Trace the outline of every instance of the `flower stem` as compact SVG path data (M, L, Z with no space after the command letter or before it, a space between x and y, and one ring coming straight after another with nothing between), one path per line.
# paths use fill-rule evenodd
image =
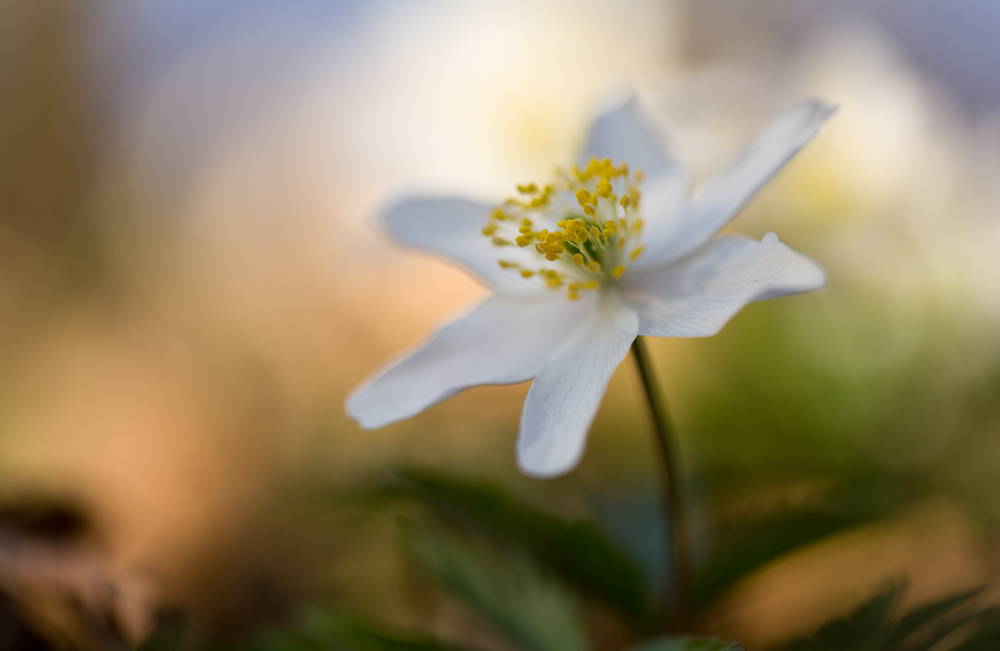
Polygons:
M677 434L663 393L658 385L651 357L642 336L637 336L631 348L642 382L655 429L661 460L661 500L664 511L664 525L668 536L665 551L665 563L667 596L665 625L667 630L677 632L685 628L687 610L686 587L689 567L688 563L683 498L681 489L680 462L677 447Z

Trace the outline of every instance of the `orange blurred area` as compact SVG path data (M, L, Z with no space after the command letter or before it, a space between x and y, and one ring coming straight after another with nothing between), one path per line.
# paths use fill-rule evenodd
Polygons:
M78 508L88 524L73 547L30 553L49 570L32 573L0 534L0 589L15 595L111 581L128 603L108 606L141 635L157 611L182 607L205 635L232 636L281 618L309 599L327 599L382 619L492 643L462 611L427 598L399 553L394 525L318 515L316 503L405 464L496 480L572 518L593 515L593 494L617 497L649 493L656 478L648 425L632 364L621 365L603 402L581 467L569 477L542 483L517 475L513 449L525 386L474 388L408 421L377 431L361 431L342 411L349 389L484 290L447 263L395 247L378 226L378 212L392 199L417 190L501 201L517 183L544 179L553 165L572 161L593 115L633 91L669 135L676 154L702 179L772 115L800 96L822 96L840 105L828 128L728 228L757 237L771 231L827 268L831 284L825 292L750 307L716 339L653 341L654 354L678 422L696 496L723 487L702 517L808 491L815 473L920 475L934 486L933 499L889 522L853 531L774 564L715 604L703 625L763 646L801 633L860 602L883 582L906 576L915 602L997 579L1000 473L1000 192L1000 102L963 103L963 90L913 51L882 14L846 8L835 20L811 2L795 12L764 0L737 11L725 2L437 2L131 3L112 0L3 0L0 17L0 506L51 500ZM746 489L726 494L724 476L752 466Z

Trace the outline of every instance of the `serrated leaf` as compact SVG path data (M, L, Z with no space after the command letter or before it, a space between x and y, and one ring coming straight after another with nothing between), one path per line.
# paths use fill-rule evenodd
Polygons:
M518 548L530 554L549 570L593 596L613 605L634 622L644 622L648 615L651 602L639 570L629 557L603 535L596 525L588 521L568 522L522 502L496 486L481 482L469 482L426 471L404 470L397 473L397 481L386 487L390 492L418 500L430 508L449 525L464 531L480 534L496 544Z
M820 502L782 511L749 523L730 524L715 531L712 536L718 541L703 566L696 572L692 589L692 599L696 605L705 605L745 576L786 554L835 534L874 522L898 512L899 507L908 498L886 487L881 488L865 483L841 489Z
M413 529L409 536L415 552L424 563L453 594L487 620L515 646L526 651L587 651L589 647L582 619L572 596L555 581L543 575L526 556L510 553L497 557L446 534L425 529Z
M746 651L740 643L722 641L716 638L675 636L668 636L650 641L636 647L631 651Z
M970 626L971 630L969 637L948 651L993 651L1000 648L1000 609L993 608L973 614L974 623Z
M845 618L828 623L818 630L811 638L798 641L786 647L785 651L882 651L889 648L892 632L889 622L889 615L899 593L899 588L894 587L874 596Z
M894 628L892 638L895 641L903 640L935 619L940 617L967 602L982 591L981 588L957 594L922 606L912 610L901 618Z

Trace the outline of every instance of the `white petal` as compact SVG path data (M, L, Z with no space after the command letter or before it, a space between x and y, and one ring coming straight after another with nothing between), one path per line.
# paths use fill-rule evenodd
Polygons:
M507 384L525 381L533 377L542 366L579 327L596 305L595 296L572 302L562 294L554 292L545 299L525 300L510 297L492 296L465 314L443 325L426 340L391 362L359 387L347 399L346 410L363 428L374 429L408 418L468 387L485 384Z
M750 144L720 172L710 179L698 195L681 207L675 220L667 224L668 228L658 228L655 220L650 219L651 227L645 238L646 250L642 266L658 264L681 258L705 243L730 221L751 196L792 158L818 131L823 122L833 113L834 107L818 100L805 100L797 103L768 124Z
M669 154L665 137L642 111L634 97L621 106L598 117L593 124L580 163L585 164L592 156L599 159L608 158L615 164L625 162L634 170L642 170L649 180L679 166Z
M576 336L538 373L528 393L522 413L519 438L517 446L519 467L527 474L538 477L551 477L572 470L582 455L586 435L613 372L628 351L638 329L638 316L634 311L624 306L613 296L604 296L602 308L595 312Z
M513 246L499 248L492 244L491 239L481 232L487 221L491 206L457 198L439 198L411 197L392 205L384 215L384 222L395 239L402 244L438 254L458 263L487 286L501 293L525 295L544 293L541 283L527 281L517 273L497 265L500 258L534 266L529 250Z
M760 242L741 236L722 236L712 240L689 257L673 265L627 274L622 280L622 292L640 315L639 335L698 337L714 335L748 302L818 289L826 284L826 274L814 261L779 242L771 232Z

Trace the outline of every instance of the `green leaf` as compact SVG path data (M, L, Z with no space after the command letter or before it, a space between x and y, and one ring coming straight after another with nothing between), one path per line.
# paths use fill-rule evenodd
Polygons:
M190 647L186 644L184 624L180 616L174 613L157 618L156 626L148 638L137 647L136 651L177 651Z
M415 552L424 563L453 594L484 617L515 646L525 651L586 651L589 647L582 619L573 598L556 582L544 576L524 555L509 553L502 556L491 555L451 536L429 530L413 529L408 533Z
M744 647L738 643L721 641L715 638L666 636L634 647L632 651L745 651Z
M239 648L245 651L459 651L452 647L428 638L384 631L355 618L316 608L312 608L303 612L292 625L282 629L273 629L259 635L248 644Z
M895 626L892 637L893 641L899 641L908 637L932 621L944 615L967 602L973 597L982 592L981 588L953 595L917 608L904 615Z
M451 651L450 647L429 638L409 636L381 631L359 620L318 610L310 610L303 615L297 630L301 636L321 644L325 648L335 648L350 651Z
M415 499L424 504L450 526L464 532L482 536L495 545L513 547L527 552L550 571L589 594L613 606L635 623L644 622L648 618L651 602L639 570L629 557L603 535L596 525L588 521L568 522L522 502L501 489L487 483L462 481L445 475L411 469L399 471L396 480L385 487L382 494Z
M691 598L698 605L705 605L745 576L786 554L834 534L877 521L895 513L907 497L888 487L859 483L836 491L819 502L775 513L751 522L732 523L716 529L711 536L719 541L700 570L696 572Z
M896 587L877 595L861 606L846 618L825 625L810 639L798 641L787 647L784 651L836 651L842 649L865 651L929 651L936 649L955 651L978 651L997 648L989 645L1000 639L1000 622L992 611L962 612L956 614L956 610L968 604L981 590L974 590L950 596L914 609L897 620L889 616L900 595L901 588ZM941 643L963 628L967 630L968 639L957 646L942 647Z
M890 612L899 594L899 588L894 587L874 596L845 618L831 622L819 629L813 637L796 642L787 647L785 651L883 651L890 648L892 630L888 624Z
M917 608L904 615L896 624L893 629L891 638L893 642L910 641L906 646L907 651L928 651L951 634L968 624L976 618L976 613L968 613L947 619L944 617L983 591L981 587L977 589L953 595Z

